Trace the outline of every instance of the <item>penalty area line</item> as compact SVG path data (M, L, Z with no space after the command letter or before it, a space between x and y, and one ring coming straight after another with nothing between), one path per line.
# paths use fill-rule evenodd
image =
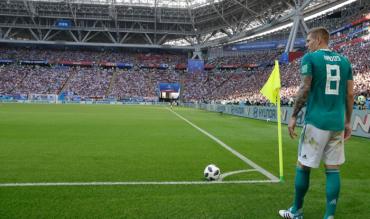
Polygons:
M42 187L63 186L118 186L141 185L201 185L224 184L248 184L271 183L279 183L279 180L240 180L238 181L171 181L165 182L167 181L159 182L44 182L22 183L0 183L0 187Z
M273 181L279 181L279 179L271 173L261 167L249 159L232 148L211 134L197 126L182 116L171 109L167 108L167 109L178 117L186 122L196 129L204 134L229 151L247 164L255 169L259 172L264 175L268 178Z

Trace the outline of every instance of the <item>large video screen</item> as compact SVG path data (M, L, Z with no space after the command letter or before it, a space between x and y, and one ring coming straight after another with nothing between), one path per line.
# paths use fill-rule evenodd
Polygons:
M188 72L191 73L199 73L203 72L204 68L204 62L203 60L195 59L188 59Z

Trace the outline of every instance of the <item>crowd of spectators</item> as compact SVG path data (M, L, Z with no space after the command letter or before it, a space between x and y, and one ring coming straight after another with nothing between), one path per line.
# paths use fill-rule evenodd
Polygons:
M49 49L29 47L30 48L16 48L18 49L2 48L0 46L0 59L11 59L20 61L23 60L46 60L50 63L53 63L61 61L89 61L95 64L106 62L111 62L130 63L135 65L144 64L156 64L165 63L171 65L179 63L186 63L187 56L183 54L158 53L154 53L148 52L148 53L119 50L106 49L101 51L88 50L62 49Z
M112 70L108 69L92 68L88 68L75 68L71 70L73 75L66 84L63 90L77 94L83 97L90 97L101 98L105 96L110 84L110 80L113 74Z
M61 86L65 83L71 72L61 70L60 68L45 68L38 66L23 66L21 67L24 76L22 81L16 84L15 88L10 92L16 94L27 94L31 91L35 94L57 94L60 90Z
M11 94L11 93L16 86L22 82L23 78L27 75L28 71L28 69L24 67L20 67L15 65L4 65L0 66L0 94Z
M360 43L356 45L347 46L340 49L340 52L349 58L352 64L354 75L354 79L355 83L354 88L356 94L362 94L360 93L367 94L370 98L370 55L369 57L370 51L370 42L366 42L368 43Z
M209 92L207 96L203 95L197 99L193 98L192 101L215 101L219 102L226 101L233 103L243 102L247 104L258 105L263 105L268 104L266 100L259 92L262 87L267 80L272 70L272 66L266 68L260 69L250 75L246 74L238 74L229 77L226 82L219 86L215 89L211 88L209 89L213 92ZM355 83L354 88L356 95L362 95L370 97L370 58L368 54L370 53L370 42L364 42L356 45L342 47L339 52L349 58L353 67L353 74ZM290 105L300 84L300 74L299 76L300 59L298 59L286 65L281 65L280 68L282 88L281 87L282 104Z
M126 100L133 99L140 99L148 101L153 101L158 99L159 89L159 83L173 83L179 81L179 75L177 72L168 70L142 69L137 68L132 70L120 70L116 71L116 75L113 81L112 86L109 92L109 96L118 99L122 99Z
M256 51L251 51L238 56L229 56L219 57L209 60L208 60L207 64L208 64L221 67L223 65L231 65L240 66L247 65L260 64L271 63L281 55L282 51L272 50L254 50Z
M264 51L244 55L240 57L228 57L209 60L207 64L215 65L214 69L198 73L188 73L182 70L175 70L174 65L185 62L184 55L135 54L111 55L105 52L100 53L96 52L81 52L80 60L98 60L103 57L122 58L136 63L132 69L106 68L96 65L88 67L71 67L54 65L48 66L9 64L0 67L0 95L7 94L13 95L18 94L59 94L63 91L71 92L82 97L100 98L113 98L118 100L129 99L157 100L159 96L159 83L181 83L180 100L188 102L226 102L259 105L267 104L266 100L259 92L272 71L273 65L261 65L251 68L245 67L246 64L254 64L260 60L271 61L279 57L279 51ZM340 47L339 52L348 57L352 63L355 83L355 94L370 97L370 42L362 42L354 45ZM282 64L280 68L282 87L281 92L283 104L291 104L300 83L299 68L300 60L298 59L288 64ZM63 51L55 53L42 50L40 53L31 53L35 57L49 57L58 59L77 58L77 52L67 53ZM8 52L2 54L3 59L8 55L22 59L27 57L24 49L17 50L3 49ZM169 67L165 69L149 68L141 68L140 64L162 63L169 63ZM224 64L238 66L230 69L220 68Z

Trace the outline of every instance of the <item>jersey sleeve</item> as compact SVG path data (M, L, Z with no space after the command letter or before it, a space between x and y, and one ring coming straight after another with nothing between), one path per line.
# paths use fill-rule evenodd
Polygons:
M312 62L311 58L312 60L310 53L307 54L303 56L305 57L302 58L301 65L301 75L303 75L307 76L312 75Z

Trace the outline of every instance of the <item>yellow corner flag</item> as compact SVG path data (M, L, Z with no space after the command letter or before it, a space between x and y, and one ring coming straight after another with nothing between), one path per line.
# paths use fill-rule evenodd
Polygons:
M278 94L281 87L280 78L279 64L277 60L275 60L275 65L273 70L268 80L260 91L270 102L276 105L277 101Z
M279 169L280 181L282 182L284 181L283 168L283 157L282 142L281 123L281 119L280 98L280 92L281 84L280 77L279 64L277 60L275 60L275 65L273 70L270 76L267 81L263 87L260 91L270 102L276 105L277 105L277 113L278 129L278 133L279 155Z

